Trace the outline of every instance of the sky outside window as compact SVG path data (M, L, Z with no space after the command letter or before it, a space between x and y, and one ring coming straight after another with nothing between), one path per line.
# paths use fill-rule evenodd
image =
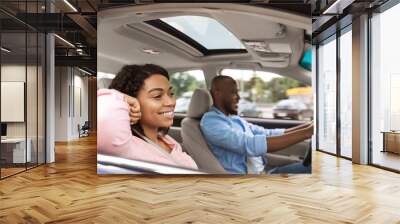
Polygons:
M162 18L161 20L171 26L188 36L202 45L206 48L210 50L221 49L245 49L241 42L228 30L221 24L215 20L211 18L200 16L178 16L176 17L172 17Z

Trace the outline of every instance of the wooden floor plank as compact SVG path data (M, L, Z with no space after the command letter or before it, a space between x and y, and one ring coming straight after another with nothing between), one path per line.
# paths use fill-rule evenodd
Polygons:
M176 176L166 177L158 176L96 175L96 140L94 136L67 143L57 143L56 148L56 163L42 166L0 181L0 223L400 223L400 175L373 167L356 165L347 160L340 159L320 152L313 152L313 175L216 177L212 176Z

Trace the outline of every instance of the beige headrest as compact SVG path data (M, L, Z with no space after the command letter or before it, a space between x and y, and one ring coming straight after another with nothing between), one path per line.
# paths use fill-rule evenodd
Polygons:
M209 110L212 104L212 98L208 90L204 89L196 89L193 94L190 103L189 108L187 114L188 117L196 119L200 119L203 115L205 113Z

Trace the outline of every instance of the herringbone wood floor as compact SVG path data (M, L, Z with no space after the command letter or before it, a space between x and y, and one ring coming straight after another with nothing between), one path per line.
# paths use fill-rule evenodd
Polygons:
M351 162L318 152L313 154L313 175L276 176L208 177L193 176L189 177L119 176L97 176L96 171L96 139L91 137L67 144L56 144L56 163L40 167L7 179L0 181L0 223L178 223L374 223L400 223L400 175L375 168L366 166L352 165Z

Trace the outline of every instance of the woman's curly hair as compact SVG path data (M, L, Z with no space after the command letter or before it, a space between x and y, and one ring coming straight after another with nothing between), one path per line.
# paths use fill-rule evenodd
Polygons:
M146 64L144 65L126 65L118 72L116 76L112 81L109 87L111 89L115 89L125 94L135 97L137 97L138 92L143 85L145 80L151 76L155 74L159 74L165 76L169 81L169 76L167 70L157 65L151 64Z
M153 75L158 74L165 76L169 81L169 76L167 70L157 65L153 64L146 64L142 65L126 65L118 72L116 76L112 81L108 89L114 89L118 91L133 97L137 97L139 91L144 84L145 80ZM131 126L131 129L135 129L143 135L145 135L142 127L139 122L136 124ZM169 128L159 128L159 134L163 135L167 134ZM136 136L142 138L139 136L132 130L132 134Z

